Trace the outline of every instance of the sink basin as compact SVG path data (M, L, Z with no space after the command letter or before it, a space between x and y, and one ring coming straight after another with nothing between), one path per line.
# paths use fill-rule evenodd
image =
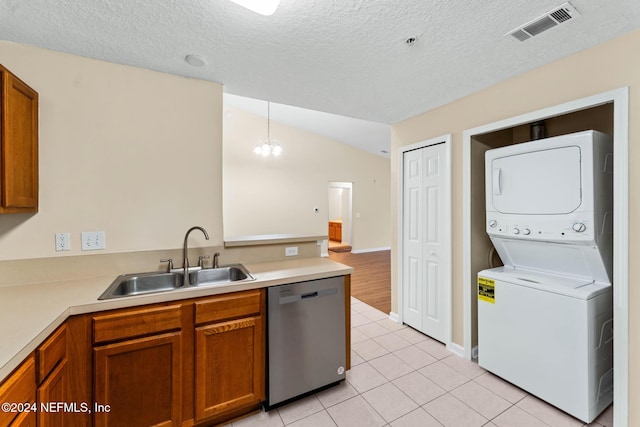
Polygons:
M116 279L105 291L98 299L101 300L168 291L183 288L183 273L178 271L173 271L169 273L163 272L157 272L130 274L119 275ZM191 286L202 286L226 284L233 282L255 279L242 264L235 264L213 269L202 269L190 272L189 274Z
M255 279L242 264L235 264L212 269L205 269L194 271L190 273L190 280L191 286L202 286L213 285L245 280L255 280Z
M183 274L178 272L166 273L154 272L150 273L127 274L118 276L115 280L98 299L102 300L144 294L168 291L182 287L183 281Z

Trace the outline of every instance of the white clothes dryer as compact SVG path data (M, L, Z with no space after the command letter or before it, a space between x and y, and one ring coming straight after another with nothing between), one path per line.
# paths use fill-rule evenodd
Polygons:
M500 256L507 265L574 276L584 276L600 282L611 282L612 262L613 156L611 136L591 130L488 150L485 155L485 168L486 230ZM557 262L549 263L549 256L545 257L541 246L527 245L531 241L562 244L565 249L547 249L553 251ZM550 248L562 246L545 245ZM555 256L564 251L561 257Z

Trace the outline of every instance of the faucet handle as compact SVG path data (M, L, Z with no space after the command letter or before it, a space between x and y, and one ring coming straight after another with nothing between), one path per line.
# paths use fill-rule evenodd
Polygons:
M198 266L203 269L205 268L204 265L204 259L208 259L211 258L207 255L203 256L199 256L198 261Z
M161 259L160 261L161 263L168 262L167 271L167 272L171 272L171 269L172 271L174 267L173 264L173 260L171 259Z
M217 251L214 255L212 268L219 268L219 259L220 253L218 252Z

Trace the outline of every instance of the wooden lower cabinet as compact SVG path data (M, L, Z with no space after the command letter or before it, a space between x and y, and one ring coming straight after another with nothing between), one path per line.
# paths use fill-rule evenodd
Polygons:
M342 223L337 221L329 221L329 240L331 240L341 242L342 240Z
M181 376L181 363L182 357L181 332L174 332L118 342L94 348L94 393L95 403L103 406L102 410L94 413L95 426L179 426L181 422L182 393Z
M68 427L72 411L76 408L60 406L58 404L71 403L70 395L68 389L68 382L69 374L67 358L67 325L63 324L40 345L35 353L36 357L38 386L37 393L37 401L39 406L37 414L38 427Z
M210 425L227 420L259 407L265 396L265 369L264 290L251 290L160 305L145 306L92 315L93 343L93 401L107 409L93 415L94 426L177 426Z
M217 323L196 328L195 373L195 413L197 421L245 407L260 404L264 399L264 365L263 324L261 316L257 316Z
M38 405L51 405L47 411L41 406L37 414L38 423L38 427L64 427L68 426L67 420L72 409L61 408L53 406L59 402L66 403L71 403L68 398L67 387L67 380L68 376L67 369L67 360L62 360L42 384L38 387L37 394Z
M70 317L7 378L0 384L0 402L30 402L34 405L51 402L89 404L91 412L74 412L72 406L61 410L16 413L0 412L0 427L11 426L65 427L114 426L205 426L216 425L258 409L265 399L266 293L263 288L174 302L74 316Z
M36 427L37 419L36 412L21 412L18 416L10 425L10 427Z
M35 357L31 355L6 379L0 385L0 403L23 404L36 405L36 380ZM22 408L13 407L8 410L0 410L0 426L29 425L28 422L33 418L24 412L17 412L17 410Z

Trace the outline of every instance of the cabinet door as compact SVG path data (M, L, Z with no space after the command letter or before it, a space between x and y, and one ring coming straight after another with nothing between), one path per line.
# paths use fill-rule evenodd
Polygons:
M2 75L2 174L1 178L2 190L2 204L0 212L37 212L38 204L38 94L23 82L4 68L0 68Z
M264 329L262 316L258 316L222 322L196 328L195 417L199 420L238 408L258 404L264 400Z
M31 354L0 386L0 403L28 403L32 405L36 403L36 379L35 358ZM0 411L0 426L5 426L9 425L17 418L23 420L29 417L21 416L16 412Z
M60 402L70 403L67 398L66 388L67 386L67 361L63 360L53 371L41 385L37 391L37 399L38 405ZM55 407L51 407L51 411L38 411L38 427L64 427L69 424L65 423L66 413L62 408L59 412L52 412Z
M36 427L36 412L21 412L18 416L10 425L10 427Z
M174 332L125 341L94 348L94 371L95 403L101 405L109 405L106 411L94 413L95 426L179 426L181 421L181 366L182 332Z

